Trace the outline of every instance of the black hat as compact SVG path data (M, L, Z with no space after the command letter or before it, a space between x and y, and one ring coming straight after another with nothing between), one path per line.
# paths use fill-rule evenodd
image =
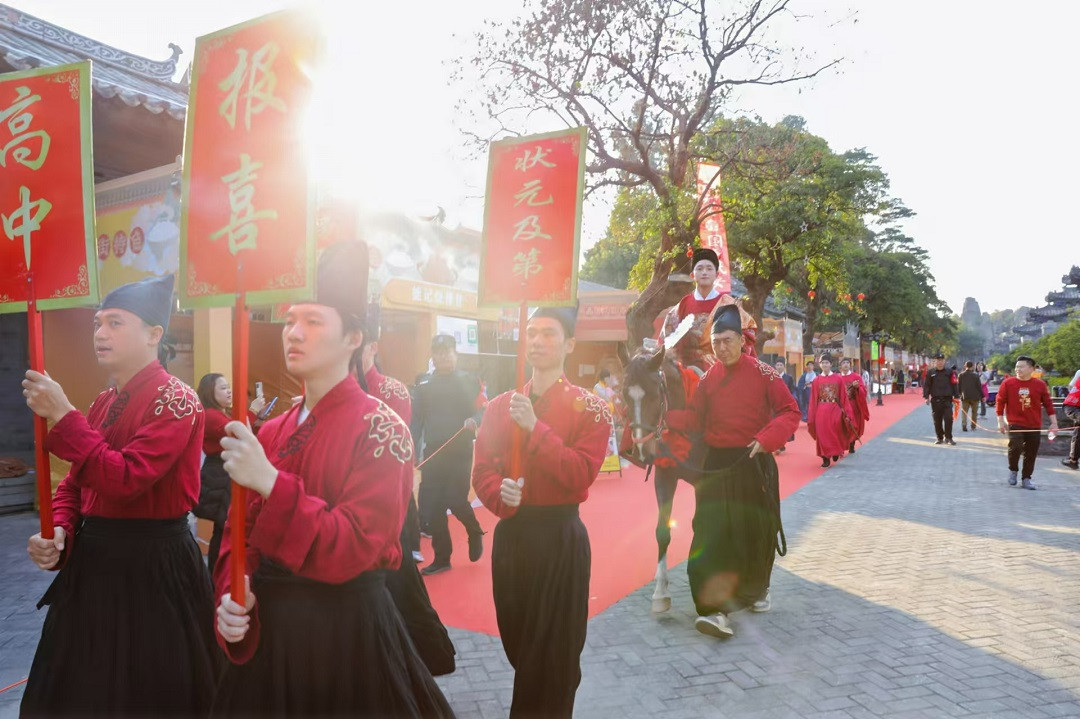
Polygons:
M447 349L456 351L456 340L454 336L447 334L437 334L432 338L431 345L431 349L432 353L442 350Z
M719 261L717 253L712 248L705 247L694 249L692 256L692 268L696 266L701 260L707 260L711 262L718 271L719 267Z
M831 365L833 362L833 358L831 354L826 352L826 353L821 354L819 358L819 362L823 362L828 361Z
M100 310L117 308L128 311L138 316L150 326L160 326L167 332L172 309L172 295L174 283L174 276L170 274L162 276L149 278L120 286L107 294L101 305Z
M718 305L713 313L712 322L711 334L715 335L721 332L728 330L741 334L742 330L742 322L741 315L737 306L733 304Z
M347 329L364 329L366 320L368 300L367 295L369 261L367 244L360 241L346 241L332 244L323 251L318 260L315 303L331 307L338 311Z
M938 352L938 353L934 355L934 359L945 359L945 354L942 352Z
M552 307L540 307L534 310L529 318L548 317L556 320L562 325L565 334L567 338L572 338L575 334L578 306L575 304L574 306Z

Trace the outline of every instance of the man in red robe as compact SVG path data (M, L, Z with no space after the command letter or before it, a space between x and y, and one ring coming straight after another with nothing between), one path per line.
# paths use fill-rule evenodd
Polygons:
M852 410L846 386L842 377L832 371L832 358L828 353L821 355L819 360L820 372L811 386L811 397L808 412L808 431L816 442L816 453L822 460L822 467L827 468L844 454L853 440L850 428L850 421Z
M777 549L784 553L779 501L778 470L772 453L782 447L798 426L801 418L797 403L775 369L743 352L742 321L737 307L728 304L717 309L712 326L712 346L718 360L701 381L687 409L667 411L668 425L676 430L703 432L707 448L703 475L695 485L696 505L688 571L691 590L698 616L694 626L703 634L723 638L735 634L727 614L746 607L760 613L771 609L770 578Z
M46 440L46 449L72 464L53 501L54 538L45 540L38 533L29 539L29 556L41 569L60 570L39 605L50 605L21 706L23 717L71 715L92 716L206 715L216 679L213 636L208 619L213 609L211 588L202 557L188 528L186 516L199 497L199 466L205 414L194 390L166 372L158 360L158 349L171 315L173 277L165 276L122 286L107 295L94 319L94 342L97 360L110 376L110 388L99 395L86 416L72 406L60 385L46 375L28 371L22 387L31 410L55 423Z
M586 499L605 456L612 423L608 403L585 389L570 384L564 373L565 357L574 349L575 308L541 308L527 321L526 340L533 373L522 394L510 390L490 401L477 437L472 479L478 498L501 519L495 528L492 549L493 592L499 630L506 656L515 670L511 717L571 717L580 675L580 654L585 644L591 555L588 534L578 515L578 505ZM513 436L522 434L520 476L512 477L511 462Z
M249 489L245 532L247 571L250 583L243 607L232 599L230 563L232 558L231 532L227 528L215 572L218 638L230 661L219 685L213 713L223 716L309 715L328 716L452 716L451 710L416 651L386 587L386 573L401 563L400 534L412 485L413 446L406 424L386 404L364 392L349 372L350 358L363 342L368 268L366 244L351 241L326 248L318 264L316 298L289 307L282 334L286 371L304 382L305 396L285 414L267 422L256 437L242 423L231 422L222 441L224 465L233 481Z
M856 450L855 445L856 441L860 440L865 431L865 426L869 418L869 411L867 397L867 389L859 374L851 370L851 359L845 358L840 361L840 375L845 385L852 413L850 417L852 427L854 434L850 439L848 451L853 454Z

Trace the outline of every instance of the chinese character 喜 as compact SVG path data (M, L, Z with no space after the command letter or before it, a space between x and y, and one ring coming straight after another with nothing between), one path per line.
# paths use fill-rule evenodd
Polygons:
M241 48L237 50L238 62L231 74L217 86L228 94L219 107L219 112L226 120L231 128L235 129L237 106L242 95L245 101L243 122L246 130L251 130L251 117L270 107L281 112L286 112L285 102L273 94L277 83L277 77L271 67L279 52L279 46L271 41L252 54L250 67L248 61L248 50Z
M256 249L258 229L256 222L261 219L277 219L277 212L273 210L256 211L252 205L255 191L252 183L258 178L256 171L262 167L262 163L252 161L248 154L240 154L240 169L221 177L222 181L228 185L231 214L229 224L211 235L210 240L216 240L225 235L229 237L229 251L235 256L241 249Z
M7 128L13 138L0 149L0 166L7 167L7 159L9 151L15 161L33 170L38 170L46 159L51 141L49 134L45 130L27 131L33 118L32 114L25 111L27 107L41 100L40 95L31 95L28 87L20 86L16 88L17 97L10 107L0 110L0 122L7 122ZM39 143L36 157L31 147L20 146L35 139Z

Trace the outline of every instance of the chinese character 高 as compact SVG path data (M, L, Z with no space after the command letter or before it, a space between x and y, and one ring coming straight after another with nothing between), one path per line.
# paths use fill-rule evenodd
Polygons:
M41 100L40 95L31 95L28 87L20 86L16 88L17 97L12 105L0 111L0 123L6 122L8 130L12 138L0 149L0 166L7 167L8 153L17 162L33 170L39 169L46 159L51 142L49 134L45 130L28 131L34 115L25 111L27 107ZM36 155L33 147L24 145L37 142Z

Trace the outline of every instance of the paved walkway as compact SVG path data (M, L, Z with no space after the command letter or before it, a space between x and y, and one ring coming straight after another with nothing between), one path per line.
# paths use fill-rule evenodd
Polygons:
M660 618L649 613L651 586L632 594L591 621L576 712L578 717L742 717L1080 717L1080 474L1040 458L1035 477L1039 492L1010 489L1005 483L1003 441L992 434L957 433L958 447L934 446L929 410L921 407L783 503L790 552L776 564L771 614L735 614L736 638L721 642L696 633L684 566L673 569L674 608ZM24 549L34 516L0 517L0 687L25 677L43 614L32 609L48 578L29 568ZM439 681L460 717L506 717L513 679L497 637L452 630L459 654L459 671ZM0 695L0 718L14 715L19 689Z

